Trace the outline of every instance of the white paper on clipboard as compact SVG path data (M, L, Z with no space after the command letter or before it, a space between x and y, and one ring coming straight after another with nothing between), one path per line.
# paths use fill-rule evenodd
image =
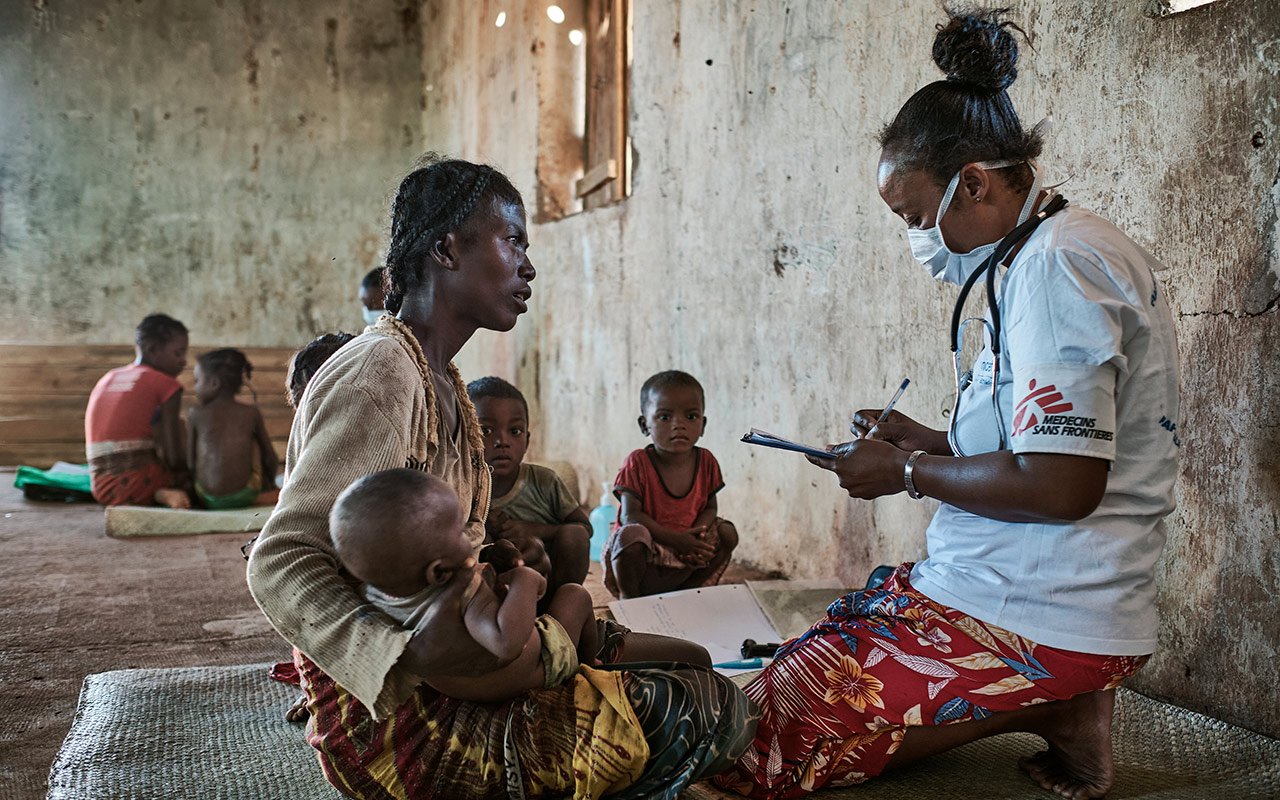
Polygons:
M695 589L611 602L609 608L616 620L634 631L679 637L701 644L709 651L713 664L741 659L740 649L744 639L753 639L759 642L780 642L781 638L746 585L732 584ZM744 670L719 669L724 674L735 674Z

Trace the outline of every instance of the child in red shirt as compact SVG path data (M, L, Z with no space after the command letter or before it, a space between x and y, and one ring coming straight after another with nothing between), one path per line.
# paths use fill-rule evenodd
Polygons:
M189 337L183 323L162 314L152 314L142 320L135 333L135 362L110 371L98 382L90 396L85 417L86 448L94 498L103 505L160 504L175 508L190 508L190 498L182 486L186 481L181 408L182 388L176 378L184 369Z
M642 387L640 429L654 443L629 454L614 480L614 491L621 503L618 519L602 552L605 587L614 595L623 599L716 584L725 570L739 539L733 523L719 518L716 494L724 486L719 466L712 453L695 445L706 428L704 388L690 374L669 370L650 377Z

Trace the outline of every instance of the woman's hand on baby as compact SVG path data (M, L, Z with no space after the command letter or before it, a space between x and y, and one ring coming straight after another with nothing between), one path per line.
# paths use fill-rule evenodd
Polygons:
M835 459L806 456L810 463L836 473L841 486L853 497L867 499L893 494L905 490L905 484L903 476L905 465L909 453L887 442L874 439L864 439L833 446L832 450L838 454Z
M479 562L491 564L497 574L505 573L517 567L524 565L523 557L519 549L510 541L503 539L499 539L491 544L485 545L479 552Z
M864 439L887 442L900 449L909 453L915 450L922 450L935 455L950 455L950 449L946 442L945 432L931 429L895 410L891 412L883 423L875 424L882 413L882 409L863 409L856 412L851 419L850 430L857 442ZM846 443L832 448L838 453L852 443Z

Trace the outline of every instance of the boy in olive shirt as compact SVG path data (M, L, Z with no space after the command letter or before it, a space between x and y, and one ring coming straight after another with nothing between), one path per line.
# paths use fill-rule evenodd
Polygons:
M590 524L578 501L552 469L522 462L530 441L527 403L517 388L500 378L488 377L471 382L466 388L478 415L485 446L484 457L492 472L492 498L486 528L490 540L507 539L521 551L525 564L548 575L547 597L553 595L558 587L568 583L582 583L588 573Z

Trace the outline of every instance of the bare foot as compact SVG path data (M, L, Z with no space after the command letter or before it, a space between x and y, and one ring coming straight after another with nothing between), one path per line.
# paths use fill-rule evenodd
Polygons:
M191 505L190 499L186 492L180 489L170 488L166 488L157 490L154 495L155 502L172 509L190 509Z
M1037 733L1046 739L1050 749L1019 761L1019 766L1034 780L1044 788L1071 800L1087 800L1104 797L1114 780L1111 726L1114 703L1114 689L1083 694L1045 707L1047 712L1052 708L1052 719Z
M285 719L289 722L294 723L305 723L309 716L309 710L307 706L307 696L304 694L289 708L285 715Z

